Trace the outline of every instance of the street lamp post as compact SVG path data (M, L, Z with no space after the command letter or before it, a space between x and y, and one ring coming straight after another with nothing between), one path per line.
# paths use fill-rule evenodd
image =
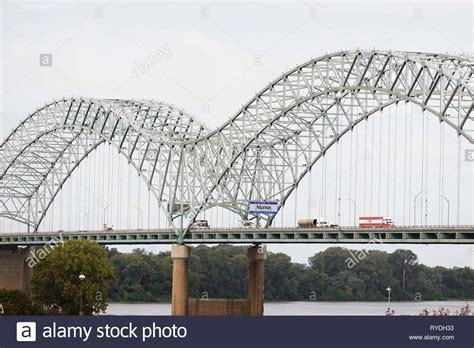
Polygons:
M354 207L354 221L353 225L355 228L356 224L356 202L352 199L351 198L347 199L347 200L353 203Z
M106 219L105 221L107 209L110 208L110 204L109 204L105 206L103 210L103 223L105 229L106 226Z
M340 225L341 211L341 197L339 197L338 200L338 207L337 220L337 224Z
M324 195L320 197L319 202L319 217L317 218L321 218L322 216L322 202L321 204L322 200L327 196L325 195Z
M421 191L415 196L414 201L414 225L416 225L416 203L418 199L419 196L425 192L426 191Z
M391 293L392 289L389 287L388 286L386 290L388 293L388 303L390 303L391 297Z
M143 216L141 208L138 206L133 206L135 209L136 207L139 213L139 227L141 230L143 223Z
M310 203L311 207L317 208L316 209L315 214L316 217L317 213L318 202L316 197L312 197ZM310 210L310 216L312 215Z
M450 213L450 202L444 195L440 196L447 202L447 223L448 227L450 225L449 221Z
M86 221L84 225L85 226L89 225L88 224L89 218L89 212L84 210L80 210L79 212L79 216L82 212L85 215ZM81 226L80 221L80 215L79 218L79 226Z
M83 284L86 277L82 274L79 275L80 285L80 308L79 315L82 316L83 314Z

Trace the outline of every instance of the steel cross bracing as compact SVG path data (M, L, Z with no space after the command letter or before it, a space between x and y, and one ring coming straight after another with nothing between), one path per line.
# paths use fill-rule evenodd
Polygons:
M0 216L23 222L36 231L53 200L73 171L100 144L108 142L118 149L143 178L167 215L175 231L186 232L199 213L217 205L246 217L249 200L278 200L280 209L305 175L332 145L359 123L388 106L401 102L411 102L453 128L470 143L474 143L473 90L473 56L464 55L432 54L428 53L355 50L333 53L312 60L296 67L270 83L220 128L210 131L184 112L164 103L123 100L65 99L51 103L34 112L13 131L0 147ZM266 220L267 227L271 224L273 216Z

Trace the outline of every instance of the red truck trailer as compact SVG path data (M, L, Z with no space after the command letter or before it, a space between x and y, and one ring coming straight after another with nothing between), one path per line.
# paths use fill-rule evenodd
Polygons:
M359 227L364 228L389 228L394 226L394 224L392 218L380 216L372 217L374 216L365 216L363 217L359 217Z

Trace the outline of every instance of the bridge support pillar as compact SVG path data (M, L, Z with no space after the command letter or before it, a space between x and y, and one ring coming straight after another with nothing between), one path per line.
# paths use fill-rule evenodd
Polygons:
M171 315L176 316L188 316L188 262L190 255L190 247L183 245L179 245L172 245L171 254L173 261L172 297Z
M15 289L23 291L29 294L30 292L30 286L29 282L31 274L31 269L28 265L27 259L30 255L30 248L20 249L21 248L0 247L0 288L12 290Z
M267 257L266 248L261 245L257 245L248 248L247 255L249 262L249 276L248 289L249 311L251 316L262 316L264 311L264 263Z

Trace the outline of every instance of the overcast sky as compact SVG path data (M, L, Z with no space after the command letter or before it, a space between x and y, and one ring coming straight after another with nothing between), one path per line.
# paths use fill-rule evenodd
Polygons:
M101 98L160 99L183 108L213 128L223 123L268 82L295 65L328 52L360 47L432 52L473 52L472 2L334 2L245 2L235 3L187 2L179 3L157 2L117 2L67 1L45 2L2 1L1 16L1 95L0 136L2 140L27 115L46 102L65 96L77 96ZM473 265L474 250L472 246L431 246L410 246L419 255L420 261L429 265L460 266ZM463 199L463 223L473 224L473 168L465 165L462 174L466 195ZM308 245L271 245L268 250L288 253L295 261L306 262L308 257L328 246ZM136 75L137 64L152 55L164 52L166 56L142 75ZM40 67L39 54L52 54L52 67ZM453 150L457 147L455 134L450 134ZM380 246L384 250L391 251L402 246ZM166 250L167 247L152 246L150 250ZM462 149L473 147L463 141Z

